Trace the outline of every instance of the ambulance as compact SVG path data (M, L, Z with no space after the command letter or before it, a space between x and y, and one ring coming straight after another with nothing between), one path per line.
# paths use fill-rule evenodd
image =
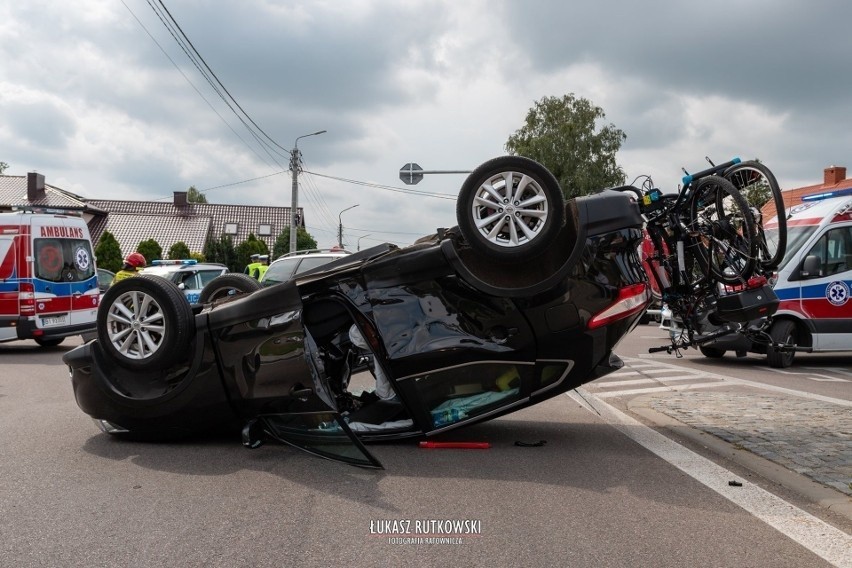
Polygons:
M769 365L777 368L790 367L796 352L831 352L852 351L852 213L852 188L804 196L801 203L787 210L787 250L777 273L770 281L780 301L777 311L772 317L767 332L773 344L796 345L795 349L775 349L762 341L755 341L742 334L721 337L715 342L702 345L701 350L706 357L722 357L726 351L733 351L742 356L747 351L766 354ZM774 219L765 224L768 239L772 239L777 230L777 223Z
M40 345L48 347L60 344L65 337L94 331L100 298L94 254L88 229L83 219L72 215L18 211L10 213L0 213L0 342L24 339L32 339Z

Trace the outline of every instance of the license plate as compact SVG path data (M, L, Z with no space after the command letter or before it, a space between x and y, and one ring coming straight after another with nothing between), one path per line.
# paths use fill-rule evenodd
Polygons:
M61 314L63 315L49 316L41 316L41 323L43 327L55 326L60 325L65 325L67 322L67 314Z

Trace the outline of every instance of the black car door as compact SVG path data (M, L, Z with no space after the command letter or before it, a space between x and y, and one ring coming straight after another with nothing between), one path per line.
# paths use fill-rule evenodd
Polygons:
M381 467L343 420L330 389L314 341L305 331L302 321L302 302L294 282L285 282L258 291L250 295L214 307L209 314L209 326L215 343L223 381L232 401L240 414L268 435L307 452L330 459L364 467Z

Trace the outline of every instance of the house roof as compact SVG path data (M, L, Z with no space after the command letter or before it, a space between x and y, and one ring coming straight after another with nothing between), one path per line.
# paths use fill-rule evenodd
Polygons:
M109 230L116 238L124 254L134 250L142 240L154 238L166 252L177 242L184 241L192 252L202 252L207 236L219 237L225 234L230 235L235 244L242 242L252 233L272 249L277 238L284 229L290 226L290 207L201 203L186 202L186 192L175 192L173 201L139 201L88 199L45 183L43 176L31 172L27 175L0 175L0 211L24 207L34 207L81 212L89 226L93 242L98 243L104 231ZM305 215L301 207L298 214ZM303 216L300 225L304 226Z
M104 231L108 230L117 239L123 255L134 252L141 241L153 238L162 248L165 256L173 244L183 241L192 252L202 252L212 219L206 216L196 216L169 218L167 223L162 215L145 215L110 212L108 216L89 226L93 241L98 243Z
M806 186L790 189L782 190L782 195L785 210L802 203L802 197L809 195L844 189L852 188L852 179L846 178L846 168L842 166L830 166L824 169L824 176L823 183ZM772 218L775 214L773 205L771 202L764 205L762 212L766 218Z
M243 242L251 232L271 249L278 236L290 223L290 207L282 207L201 203L183 203L177 197L169 202L124 201L118 200L86 200L90 205L110 212L106 219L96 221L90 227L93 239L96 243L105 230L109 230L117 239L124 254L134 249L140 241L153 237L166 252L175 242L184 241L192 252L202 252L208 234L218 237L228 233L236 244ZM162 222L164 217L168 219L167 223ZM226 228L235 230L226 232Z
M852 188L852 179L846 179L834 184L819 184L793 189L781 191L786 208L802 203L802 197L813 194L821 193L834 190L838 190Z
M14 175L0 175L0 207L16 208L25 207L40 207L82 211L93 208L87 200L80 196L45 183L44 188L44 193L31 202L28 198L28 176Z

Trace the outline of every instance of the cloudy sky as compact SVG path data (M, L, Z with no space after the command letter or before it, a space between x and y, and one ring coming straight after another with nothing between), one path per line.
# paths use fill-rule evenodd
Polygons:
M841 0L752 0L703 2L607 0L567 2L563 0L162 0L0 0L0 160L9 164L8 174L43 173L48 183L91 199L170 199L173 191L195 186L213 203L291 205L291 182L287 154L300 136L324 129L327 133L299 140L306 173L300 176L300 206L305 207L307 226L322 247L332 246L342 216L345 242L351 250L385 241L402 245L455 222L454 197L465 176L457 174L429 174L415 187L399 180L399 168L412 161L427 170L469 170L488 159L505 153L504 145L537 99L573 93L603 108L607 120L628 135L617 159L629 178L650 173L661 188L675 190L683 168L703 169L706 155L720 162L734 155L760 159L772 168L784 189L819 183L827 165L852 166L852 33L852 3ZM165 7L233 99L230 109L196 68L161 21Z

